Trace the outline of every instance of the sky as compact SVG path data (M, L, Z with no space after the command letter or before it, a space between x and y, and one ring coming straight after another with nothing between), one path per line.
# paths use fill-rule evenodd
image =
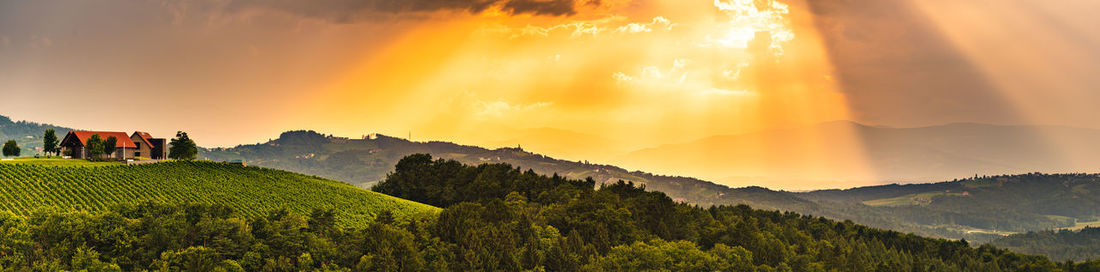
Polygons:
M1085 0L896 0L690 0L312 0L166 0L124 1L0 0L0 115L93 130L147 131L166 137L185 130L202 146L228 146L263 142L286 130L309 129L351 138L374 132L422 140L441 140L492 147L520 145L561 158L616 162L614 154L710 137L847 120L880 126L913 127L965 122L1100 128L1099 85L1100 51L1094 50L1100 41L1100 20L1093 19L1100 2ZM822 145L859 139L817 139Z

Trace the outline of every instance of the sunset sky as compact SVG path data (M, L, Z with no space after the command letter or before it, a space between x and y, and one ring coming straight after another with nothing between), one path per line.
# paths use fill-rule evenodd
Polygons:
M0 114L14 118L96 130L147 130L158 136L172 136L176 130L188 131L200 146L213 147L262 142L286 130L305 129L352 137L375 132L422 140L441 140L492 147L522 145L534 151L569 159L595 158L614 164L614 154L708 137L845 120L875 125L910 127L962 122L1051 125L1100 129L1100 61L1099 2L1090 0L895 0L691 0L406 0L270 0L120 1L0 0ZM855 139L816 139L810 134L807 139L821 145L859 141Z

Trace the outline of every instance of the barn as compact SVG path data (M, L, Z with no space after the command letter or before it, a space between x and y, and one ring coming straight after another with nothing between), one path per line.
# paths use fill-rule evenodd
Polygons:
M154 138L148 133L139 131L129 135L124 132L102 131L70 131L62 140L59 146L64 154L76 159L88 159L90 155L87 146L88 139L95 135L104 140L113 137L116 139L116 145L117 149L111 154L104 155L105 158L122 159L128 159L138 157L161 160L167 158L167 141L162 138Z

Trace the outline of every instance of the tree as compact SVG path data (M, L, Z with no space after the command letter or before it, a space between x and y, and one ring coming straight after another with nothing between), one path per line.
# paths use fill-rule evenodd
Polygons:
M92 134L86 142L86 148L90 158L99 158L104 152L104 143L102 139L98 134Z
M43 141L44 152L49 153L56 153L59 151L58 144L58 139L54 129L47 129L44 134Z
M169 149L169 158L180 160L192 160L196 158L198 152L196 143L189 138L186 132L178 131L176 137L170 141L171 146Z
M5 156L19 156L21 151L20 147L18 145L15 140L10 140L5 143L3 147L2 154Z
M113 136L110 136L106 138L106 139L103 143L103 151L108 157L112 156L115 151L117 150L117 138Z

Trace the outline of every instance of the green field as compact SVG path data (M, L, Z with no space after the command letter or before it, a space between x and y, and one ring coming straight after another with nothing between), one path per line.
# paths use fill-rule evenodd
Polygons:
M888 207L907 206L912 206L916 205L919 206L930 204L934 197L945 196L964 196L960 193L934 192L926 192L928 193L912 194L891 198L879 199L864 201L862 203L869 206L884 206Z
M1096 227L1100 227L1100 220L1096 220L1092 221L1077 221L1074 226L1070 227L1062 228L1057 229L1060 230L1073 230L1075 231L1080 230L1086 227L1090 227L1094 228Z
M90 167L77 161L68 164L47 160L34 163L0 163L0 211L10 211L19 215L29 215L38 209L101 211L120 204L135 204L150 201L172 204L193 203L222 204L232 207L245 217L255 217L282 209L301 214L308 214L315 209L333 209L337 211L339 223L344 226L360 227L371 221L379 211L389 210L399 217L436 212L438 208L365 190L340 182L278 170L254 167L244 167L213 162L196 161L192 162L179 161L140 165L98 165Z
M121 165L121 163L115 162L91 162L86 160L78 159L45 158L37 158L28 157L24 158L18 158L11 160L0 160L0 164L23 164L47 166L102 166Z

